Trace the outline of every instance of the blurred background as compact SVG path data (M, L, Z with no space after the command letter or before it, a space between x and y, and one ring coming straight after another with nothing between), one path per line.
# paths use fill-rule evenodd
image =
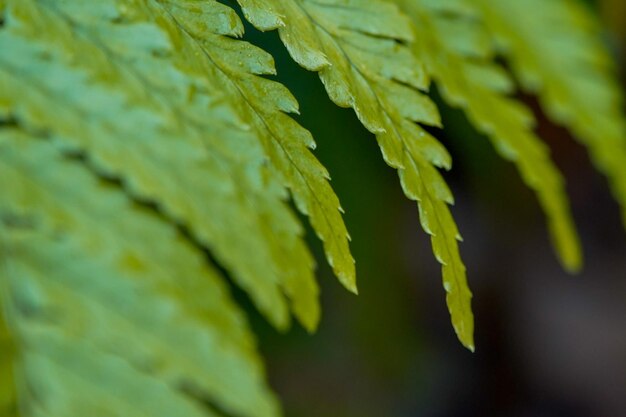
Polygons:
M532 97L522 97L537 113L539 134L551 145L554 159L567 179L573 209L584 246L586 265L582 274L570 277L559 266L548 241L545 221L533 194L523 185L514 167L497 157L490 144L468 124L462 113L446 107L433 91L440 106L446 130L435 132L454 157L454 169L446 175L457 200L453 211L465 240L461 248L467 266L476 320L476 354L465 350L457 341L449 321L440 276L440 268L432 256L429 240L419 226L416 205L403 197L396 173L384 164L374 137L362 128L351 110L339 109L329 101L316 75L299 69L286 54L275 33L261 34L248 26L248 38L275 55L280 76L302 104L300 122L312 132L318 143L316 154L333 176L332 184L346 211L345 219L352 236L360 293L356 298L339 286L323 259L320 242L310 239L319 261L318 274L322 289L323 319L318 333L310 336L297 326L287 334L276 333L252 309L248 309L267 363L269 377L289 417L406 417L491 417L626 417L626 236L616 203L611 197L605 179L592 168L585 150L562 128L545 120ZM606 41L616 55L624 82L626 58L626 1L607 0L590 4L606 22Z

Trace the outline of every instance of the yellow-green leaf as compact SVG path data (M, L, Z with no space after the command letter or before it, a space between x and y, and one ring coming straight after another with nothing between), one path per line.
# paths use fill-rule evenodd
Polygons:
M170 416L174 415L209 416L220 415L202 404L207 401L236 416L277 416L279 412L275 399L265 384L264 372L244 317L230 298L222 279L197 248L174 226L144 205L131 201L120 187L100 178L81 160L61 150L50 140L30 136L17 130L4 129L0 135L0 209L2 213L2 265L3 298L19 353L15 366L19 370L20 406L29 416L33 409L46 415L71 416ZM37 399L29 398L33 388Z
M463 344L473 350L473 318L470 305L471 295L467 285L465 269L459 254L457 240L460 236L446 205L454 202L449 189L434 167L450 168L450 157L444 148L417 123L434 126L440 126L439 114L435 106L424 93L428 86L428 78L424 69L404 43L414 39L410 21L396 6L379 0L239 0L245 15L260 30L278 29L280 37L295 61L309 70L317 71L331 99L340 107L352 107L365 127L376 135L386 162L398 170L405 194L418 202L422 226L432 237L433 248L436 256L443 266L443 277L454 328Z
M349 236L341 216L341 206L329 183L330 176L326 170L315 158L310 150L315 148L315 143L310 133L294 121L287 113L298 113L298 103L285 87L260 76L275 73L272 56L253 46L221 35L237 36L241 34L241 22L228 30L212 33L206 32L199 36L196 21L190 17L191 12L181 12L185 7L193 11L199 11L198 4L214 9L224 8L229 22L238 19L232 10L212 0L200 2L187 0L163 0L164 7L177 24L173 36L188 40L197 52L193 58L200 61L228 100L242 122L262 143L274 174L278 176L282 184L289 188L298 209L308 217L314 230L323 242L327 259L342 284L352 292L357 292L354 261L348 245ZM304 324L311 329L315 327L316 320L304 319ZM297 297L298 291L288 289L288 295Z
M516 164L524 181L536 191L538 198L548 217L552 239L563 265L570 270L579 270L582 260L580 244L572 219L561 175L550 159L548 149L533 132L535 122L531 111L522 104L509 96L514 85L503 69L494 62L494 54L489 37L477 16L478 12L473 8L472 3L464 0L394 0L413 20L416 40L413 47L417 57L423 60L429 73L437 84L447 102L464 110L470 120L479 130L487 135L500 155Z
M283 174L268 162L266 144L249 125L266 123L258 117L251 121L249 106L234 83L224 92L225 74L208 56L208 52L241 63L237 56L250 57L244 64L258 64L257 73L267 72L270 58L248 44L221 36L222 32L239 33L241 25L231 8L221 6L207 16L207 32L202 42L196 38L202 28L195 24L193 34L186 31L168 8L155 2L127 5L125 1L101 0L88 5L79 1L7 1L6 22L0 41L5 52L0 58L0 101L12 117L29 129L47 131L58 145L84 154L97 172L120 180L131 195L157 204L172 221L184 225L198 242L209 249L277 327L285 328L289 322L286 294L296 315L309 330L314 329L319 319L318 289L313 276L314 262L302 238L303 229L287 205ZM326 173L305 147L293 145L294 152L310 165L291 164L292 169L308 172L317 182L308 194L336 207L317 206L310 211L322 212L330 221L320 228L349 259L345 227L337 210L339 203L324 177ZM246 89L274 89L288 105L290 96L281 85L246 72ZM193 17L193 3L176 1L176 13ZM293 125L293 129L308 134L277 109L271 115ZM82 60L73 59L75 50L81 50ZM46 27L47 37L40 36L39 27ZM353 282L355 274L346 272Z
M613 66L600 37L600 30L591 11L578 0L525 1L505 0L500 1L480 0L475 3L480 9L487 26L498 42L499 52L510 61L513 70L526 90L537 94L545 111L556 121L568 127L579 141L588 148L592 160L596 166L609 180L614 196L621 203L623 220L626 226L626 121L624 117L623 98L615 78Z

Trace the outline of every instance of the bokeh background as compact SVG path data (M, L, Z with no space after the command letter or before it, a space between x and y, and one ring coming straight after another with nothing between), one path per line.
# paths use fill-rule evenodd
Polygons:
M470 126L462 113L446 107L433 91L441 109L446 130L435 132L454 157L454 169L446 175L457 200L453 211L465 240L461 247L474 296L477 352L469 353L457 341L450 324L440 277L440 268L432 256L429 240L419 226L416 205L403 197L395 171L384 165L374 137L362 128L351 110L339 109L329 101L316 75L300 69L290 59L274 33L260 33L248 26L246 37L275 55L280 78L301 102L300 122L313 133L318 143L317 156L328 168L346 213L345 219L353 238L352 249L357 262L360 296L352 296L339 286L322 257L319 241L310 239L318 258L324 316L318 333L310 336L298 327L283 335L270 328L251 307L249 312L267 362L270 381L283 402L287 417L413 417L520 417L626 417L626 236L616 203L611 197L605 179L593 169L585 150L562 128L544 119L533 97L522 97L537 113L539 134L551 145L554 159L567 179L573 210L583 241L586 260L585 272L571 277L559 267L548 240L544 218L532 193L523 185L514 167L497 156L489 143ZM589 5L605 21L606 41L616 56L623 82L626 64L626 1L607 0Z

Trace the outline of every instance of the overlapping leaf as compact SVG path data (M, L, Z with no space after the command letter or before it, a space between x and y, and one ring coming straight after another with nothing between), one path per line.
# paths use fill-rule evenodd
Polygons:
M274 416L278 414L277 404L265 385L262 367L244 317L230 299L221 277L176 228L147 208L132 202L120 187L98 178L75 156L64 156L53 142L32 137L15 129L3 129L0 135L0 206L3 222L3 297L19 352L21 406L26 415L80 416L175 415L218 415L202 404L206 400L220 409L237 416Z
M164 9L175 22L176 28L170 28L170 35L193 44L198 55L188 57L198 61L211 73L210 77L215 81L247 127L262 143L268 156L271 167L289 189L299 210L308 216L314 230L323 241L326 256L335 273L343 285L352 292L357 292L354 262L348 246L349 236L340 214L341 208L338 199L330 187L328 171L314 158L310 150L316 146L311 134L285 113L298 113L298 103L285 87L260 76L276 74L272 57L254 46L231 38L243 34L242 24L232 9L228 8L213 0L158 0ZM315 323L305 323L311 329ZM207 30L207 26L218 29Z
M411 23L394 5L377 0L279 0L239 0L245 15L260 30L278 29L280 37L295 61L309 70L318 71L331 99L339 106L352 107L365 127L375 134L387 163L398 170L405 195L418 202L422 226L432 237L434 253L443 266L443 278L453 325L461 341L473 350L473 319L470 304L471 294L467 286L465 268L460 258L457 240L461 238L447 205L453 202L452 194L435 167L450 168L450 157L442 146L415 122L433 126L440 125L439 115L434 105L423 92L428 86L427 76L408 48L401 43L412 41Z
M7 25L1 40L6 53L1 56L0 98L21 122L33 129L51 130L54 141L78 151L85 151L96 169L105 175L122 178L126 188L136 197L156 202L174 221L184 224L201 244L206 245L249 293L263 312L279 327L286 327L288 320L287 307L280 288L291 298L294 311L308 329L315 328L319 315L317 288L313 276L313 261L301 238L302 229L284 202L286 195L280 183L283 179L270 164L256 134L249 127L250 121L239 116L248 117L245 99L224 96L223 72L206 57L207 50L224 57L248 56L250 60L234 62L253 65L260 56L259 65L266 71L271 61L258 50L246 44L239 50L239 43L211 32L206 35L220 41L202 48L159 2L136 3L101 0L87 4L79 1L30 0L25 2L9 2ZM345 228L337 212L336 197L320 173L316 199L336 202L335 213L327 212L334 223L325 225L328 233L344 234ZM230 9L221 7L207 23L217 32L241 27ZM292 106L296 104L278 84L247 74L247 88L265 88L281 92L276 96ZM302 165L302 170L315 171L319 165L307 150L295 147L311 165ZM46 25L48 36L42 38L37 30ZM74 51L80 51L83 59L77 60ZM161 29L152 24L153 19L161 24Z
M589 150L592 159L597 168L608 177L614 195L621 205L624 222L626 226L626 122L623 115L623 100L613 75L611 60L601 42L597 25L590 11L581 3L576 0L534 0L521 2L513 0L494 1L490 0L480 0L476 2L489 29L496 38L501 53L510 60L512 68L526 90L538 94L544 109L554 120L570 128L574 134Z
M188 391L233 415L277 415L277 408L264 383L248 332L233 306L219 301L223 290L213 272L176 246L187 245L174 233L158 232L168 223L182 228L189 243L210 251L248 293L262 312L279 328L287 327L290 308L307 329L314 330L319 319L318 289L313 276L313 260L302 238L302 227L288 206L285 184L290 185L300 209L309 214L342 281L354 290L354 268L337 199L327 181L328 175L306 147L313 145L311 136L282 111L295 111L298 105L282 85L255 75L273 72L271 57L251 45L223 36L239 34L241 23L231 9L214 2L103 0L7 0L0 37L0 131L3 141L1 215L13 219L16 201L22 203L19 208L49 221L46 227L3 247L3 257L18 273L3 273L0 279L11 282L11 330L16 329L25 387L40 382L49 397L48 412L36 405L39 396L20 391L20 405L30 407L27 413L61 415L155 415L153 398L169 398L178 411L163 408L164 415L207 415L189 405ZM22 282L52 294L43 314L33 320L21 311L18 298ZM68 166L66 160L54 161L62 154L78 159L91 174L117 184L117 197L89 184L88 175ZM118 202L126 195L161 212L160 218L151 222ZM59 311L77 317L41 331L39 322ZM133 247L121 266L109 258L125 241ZM196 320L183 309L197 307L197 315L213 314L218 325ZM166 294L152 294L163 285L158 278L165 273L169 282ZM242 347L228 345L229 333L237 333ZM188 287L170 300L178 282ZM67 232L73 237L70 243L55 240ZM125 311L130 324L115 315L117 309ZM47 144L27 145L35 136ZM264 111L256 108L265 93ZM111 405L104 410L99 404L108 399ZM230 324L218 321L230 315ZM145 280L138 288L133 280ZM49 385L58 378L63 384Z
M463 0L394 0L412 18L416 37L413 47L417 57L423 60L429 73L437 83L444 97L451 105L461 107L477 128L488 136L499 153L505 158L515 162L525 182L536 191L540 202L548 216L553 240L564 266L571 270L578 270L581 262L580 244L571 217L561 175L550 159L548 149L533 132L534 119L529 109L508 96L514 86L503 69L494 63L494 52L489 38L471 2Z
M277 416L281 412L267 386L250 330L207 253L226 269L276 327L287 328L291 311L309 331L316 327L320 315L313 260L302 238L303 229L289 205L290 196L323 241L326 255L341 283L356 293L354 265L338 200L330 187L328 173L312 154L313 137L288 115L298 111L298 103L284 86L265 77L276 73L271 55L239 39L244 27L232 8L211 0L0 0L0 416L15 417L19 405L22 416ZM432 75L450 104L463 108L472 122L490 137L500 154L516 163L524 179L535 191L548 216L555 246L567 268L576 269L580 262L579 246L571 221L561 179L546 150L532 132L534 122L528 110L510 98L513 83L495 63L491 43L480 24L485 22L526 89L539 93L549 114L572 129L590 149L594 161L610 178L615 194L626 208L626 130L608 62L586 11L571 0L518 2L506 0L239 0L248 19L261 30L277 29L294 60L307 69L317 71L331 99L340 106L353 108L364 126L375 134L387 163L398 170L405 195L418 202L422 227L431 235L434 252L441 265L452 322L461 342L473 350L471 297L458 247L460 236L449 209L453 196L437 169L451 167L449 153L419 125L440 126L438 110L425 94Z

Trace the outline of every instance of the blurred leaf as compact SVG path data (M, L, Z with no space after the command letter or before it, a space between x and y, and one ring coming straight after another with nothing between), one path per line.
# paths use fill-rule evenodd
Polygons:
M510 61L514 71L525 90L538 94L544 109L554 120L570 128L579 141L588 148L592 159L598 169L608 177L614 196L621 203L623 220L626 226L626 123L623 112L623 101L619 87L613 74L614 70L611 60L600 40L598 23L588 8L576 0L532 0L521 2L514 0L480 0L475 3L480 7L488 28L497 40L500 52Z
M5 260L6 306L20 353L16 366L20 369L20 399L27 416L39 409L49 415L79 416L146 415L162 416L183 415L194 416L215 415L192 397L208 398L222 410L242 416L274 416L278 414L277 404L265 385L263 369L244 317L230 299L221 277L173 226L146 209L133 203L119 188L100 181L78 161L62 157L51 142L30 137L18 131L5 129L0 136L0 187L3 191L3 214L15 216L14 226L4 227L4 250L12 256Z
M413 44L416 55L423 60L429 73L437 83L448 104L462 108L476 128L487 135L500 155L516 164L525 182L536 191L539 199L550 221L550 227L556 248L565 267L570 270L579 270L581 262L581 251L578 237L572 219L561 175L550 159L547 148L533 132L535 122L530 110L509 96L515 87L505 71L494 62L494 55L488 34L484 30L471 3L463 0L420 0L416 1L396 0L397 4L413 19L417 42Z

